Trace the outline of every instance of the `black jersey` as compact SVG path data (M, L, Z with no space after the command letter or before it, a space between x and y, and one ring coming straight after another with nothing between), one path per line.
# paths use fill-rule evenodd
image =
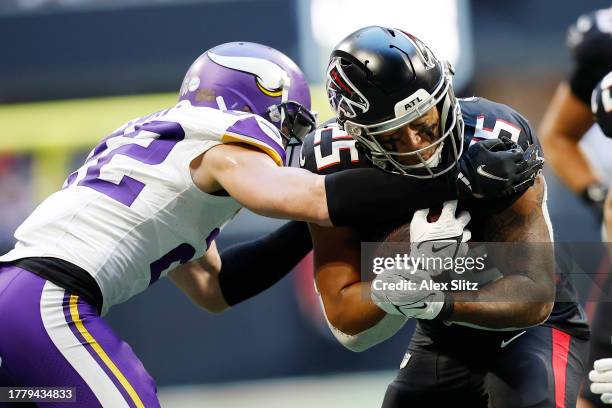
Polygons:
M539 143L528 121L521 115L510 107L482 98L475 97L459 100L465 125L464 136L464 153L469 146L477 141L505 136L516 142L524 149L533 144ZM357 148L353 139L333 121L329 121L305 138L300 157L300 166L312 172L325 175L356 168L369 168L374 167ZM454 189L449 186L445 191L431 190L427 188L416 190L418 183L409 183L402 192L402 198L398 199L397 208L385 208L380 210L390 214L402 214L387 224L358 230L361 241L380 241L394 228L411 220L411 214L406 214L406 208L410 206L411 197L431 196L431 207L440 206L444 200L457 198ZM557 298L564 301L557 303L548 323L566 329L570 326L583 334L589 331L577 305L575 291L571 283L562 277L558 277ZM484 241L484 227L488 217L492 213L508 207L513 203L515 198L490 201L476 207L474 203L460 203L458 207L466 209L470 212L472 219L468 227L472 233L472 241ZM379 177L383 170L372 170L372 175ZM409 177L388 174L388 177L410 179ZM390 188L397 188L397 183L389 183ZM581 317L576 320L577 314Z
M539 144L528 121L520 114L507 106L482 98L468 98L459 100L465 125L464 136L464 153L472 143L483 140L499 138L505 136L517 143L524 149L533 144ZM333 121L329 121L305 138L300 157L301 167L318 174L326 175L349 169L374 167L358 149L354 140ZM398 217L389 219L389 225L377 225L378 237L370 233L367 237L371 240L378 239L387 227L393 227L410 221L412 214L416 209L423 208L423 197L428 195L427 206L434 207L441 205L442 201L458 198L451 182L432 186L431 180L425 179L416 184L413 177L389 174L377 169L369 173L365 173L364 176L381 178L381 173L386 175L394 183L389 183L389 188L402 190L398 197L398 207L394 209L384 209L390 214L397 213ZM476 202L460 203L459 207L470 210L472 217L470 228L474 241L483 241L482 234L478 234L481 228L474 228L475 224L481 223L488 215L510 206L518 196L495 200L486 200L481 204ZM421 206L406 212L417 196Z
M568 30L567 44L572 54L573 68L568 79L572 92L589 106L592 92L595 86L608 72L612 71L612 8L595 11L587 14L581 15L575 23Z

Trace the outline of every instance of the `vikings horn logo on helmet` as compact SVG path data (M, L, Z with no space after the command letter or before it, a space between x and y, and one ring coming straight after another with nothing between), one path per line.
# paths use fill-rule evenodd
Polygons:
M338 115L342 115L346 118L353 118L357 116L355 108L360 109L364 114L368 111L370 106L369 102L357 88L348 79L341 68L339 59L335 58L329 66L327 74L328 87L327 85L329 102L333 109Z
M208 52L209 58L215 63L224 67L254 75L256 78L257 84L260 90L267 95L273 97L278 97L282 96L283 87L289 86L289 77L285 71L278 65L270 61L264 59L252 57L224 56Z

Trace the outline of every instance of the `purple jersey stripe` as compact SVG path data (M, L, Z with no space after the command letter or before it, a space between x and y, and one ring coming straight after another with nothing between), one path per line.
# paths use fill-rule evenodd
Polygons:
M220 232L220 228L214 228L207 238L206 239L206 245L207 245L206 249L208 250L213 242L219 234Z
M114 374L108 367L96 352L91 345L83 336L81 332L77 328L70 311L70 301L71 295L65 290L63 302L63 311L67 323L72 332L89 353L112 381L130 407L136 408L136 404L132 400L130 396ZM78 300L77 302L77 311L78 309Z
M257 121L256 117L250 116L247 118L239 120L232 125L226 132L231 136L235 135L238 136L243 136L251 139L255 139L269 147L278 154L283 164L285 161L285 151L282 145L277 141L271 138L261 127L265 125ZM271 126L269 128L275 132L279 132ZM249 143L248 139L243 142Z
M76 179L78 175L78 171L75 171L69 175L65 182L67 188L68 187L76 180Z

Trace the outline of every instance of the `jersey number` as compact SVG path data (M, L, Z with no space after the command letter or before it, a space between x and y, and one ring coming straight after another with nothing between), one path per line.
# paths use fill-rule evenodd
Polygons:
M173 263L178 261L181 265L187 262L193 258L196 252L195 248L189 244L185 243L182 243L164 255L159 259L150 264L150 268L151 276L149 286L156 282L160 277L164 270L168 269Z
M484 127L484 116L478 116L475 128L474 138L478 140L485 139L498 139L503 131L509 134L510 138L513 142L518 143L521 131L519 127L501 119L497 119L493 129L488 129Z
M181 265L187 262L193 258L197 250L191 245L187 243L182 243L155 261L150 264L150 272L151 276L149 286L156 282L160 277L164 270L168 269L173 263L178 261ZM218 235L221 230L215 227L206 239L207 250Z
M126 156L148 165L156 165L162 163L168 156L175 145L185 137L184 131L178 123L161 121L155 121L141 125L137 125L133 132L120 136L132 138L142 131L147 131L160 135L146 147L133 143L126 144L115 149L103 157L98 159L96 163L88 168L85 176L77 185L89 187L127 206L131 206L145 186L145 184L125 174L118 183L105 180L101 177L102 167L111 161L114 156L119 155ZM107 149L108 138L94 149L94 155L88 160L87 164L94 162L96 157ZM69 176L66 185L70 186L76 178L76 172Z
M355 145L355 140L351 137L347 135L343 135L335 137L333 135L333 129L325 129L315 134L314 143L314 151L317 170L321 170L340 163L341 162L340 151L345 150L351 151L350 152L351 163L359 162L359 157L357 149ZM327 155L323 156L322 151L322 145L331 146L331 153Z

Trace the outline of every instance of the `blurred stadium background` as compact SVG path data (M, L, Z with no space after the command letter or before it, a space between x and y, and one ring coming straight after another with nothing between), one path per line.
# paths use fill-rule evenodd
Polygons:
M427 1L371 0L0 0L0 219L0 250L5 251L12 247L12 232L42 198L60 187L65 176L81 162L93 143L129 119L173 105L185 70L200 53L218 43L241 40L265 43L287 53L301 65L311 81L315 108L323 121L330 116L322 83L327 51L353 28L381 23L411 31L456 65L459 96L481 95L516 107L536 128L555 87L570 69L569 54L564 44L566 28L583 12L610 6L610 1L594 0L572 2L517 0L501 3L482 0L433 0ZM167 282L161 282L145 293L109 312L108 320L120 335L129 342L160 386L160 398L166 407L260 407L370 407L378 405L403 356L412 325L386 343L360 354L351 353L336 343L322 323L312 285L309 259L270 291L221 315L209 315L198 310ZM599 226L590 212L548 172L551 213L558 241L598 242ZM220 247L254 237L279 224L244 212L219 236ZM584 270L596 270L601 259L592 256L578 261Z

